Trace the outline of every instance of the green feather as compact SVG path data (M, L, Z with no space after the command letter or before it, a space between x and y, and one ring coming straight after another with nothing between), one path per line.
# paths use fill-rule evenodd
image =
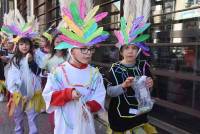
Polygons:
M84 26L83 33L86 33L94 23L97 23L93 20L92 20L90 21L89 22L85 27Z
M82 26L83 25L83 21L80 17L80 16L77 6L75 2L72 2L70 5L70 10L73 17L74 22L79 26Z
M133 43L142 42L148 39L150 36L149 34L143 34L145 35L141 35L137 38L130 42Z
M69 49L74 48L74 46L69 44L65 42L62 42L58 44L54 49L59 50L65 49Z
M66 28L60 28L60 31L66 36L73 40L75 40L81 43L85 43L85 40L74 33L70 31L66 30Z
M122 17L120 22L121 24L121 30L123 34L125 41L126 44L128 44L128 36L126 30L126 21L124 17Z
M8 28L3 26L1 29L4 33L9 34L13 34L11 30Z
M91 36L89 36L86 40L87 43L91 41L93 39L102 34L103 28L104 27L102 27L98 28Z
M26 31L27 27L28 29L29 23L25 23L22 28L22 31Z
M105 31L102 31L102 35L109 35L109 32Z
M145 24L142 28L141 28L134 32L134 35L136 35L140 34L146 30L148 27L149 29L150 23Z

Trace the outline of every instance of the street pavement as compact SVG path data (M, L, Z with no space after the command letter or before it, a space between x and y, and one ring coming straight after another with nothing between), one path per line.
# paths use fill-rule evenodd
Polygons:
M0 134L14 134L14 121L13 119L8 117L6 106L6 102L0 102ZM38 118L38 124L39 130L39 134L53 134L53 130L51 130L50 123L49 124L48 114L44 113L41 113ZM106 129L105 126L102 125L99 121L95 121L95 123L97 134L104 134L106 133ZM28 123L26 118L24 121L24 122L25 133L23 134L28 134Z

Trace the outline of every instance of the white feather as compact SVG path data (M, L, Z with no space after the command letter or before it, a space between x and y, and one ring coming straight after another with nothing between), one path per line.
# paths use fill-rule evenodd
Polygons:
M77 5L78 7L79 5L80 0L59 0L60 4L60 7L61 15L63 15L62 9L63 7L67 7L69 9L71 2L75 2ZM85 8L87 14L92 8L93 6L93 0L85 0Z
M128 20L128 16L132 15L133 16L133 20L134 19L140 16L144 16L144 22L147 22L148 18L149 18L151 5L150 4L151 1L149 0L124 0L124 16L126 20Z

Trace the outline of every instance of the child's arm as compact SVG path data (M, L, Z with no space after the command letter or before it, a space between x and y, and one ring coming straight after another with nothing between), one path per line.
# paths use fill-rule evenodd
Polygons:
M40 68L39 67L34 60L33 60L29 62L29 67L31 70L35 75L39 75L41 73L42 69Z
M72 93L74 89L72 88L66 88L66 89L53 92L51 99L50 105L55 106L62 106L66 104L68 102L72 100Z
M90 100L86 102L86 103L89 108L91 112L97 112L102 109L104 109L104 104L106 92L103 82L103 79L101 74L100 73L96 74L98 75L96 80L94 82L95 90L93 95Z

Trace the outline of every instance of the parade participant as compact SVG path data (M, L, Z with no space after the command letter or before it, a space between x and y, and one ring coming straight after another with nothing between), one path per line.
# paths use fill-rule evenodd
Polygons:
M16 49L14 55L10 61L6 79L6 84L7 88L11 94L11 97L7 105L8 109L9 116L13 115L15 123L15 134L24 134L23 121L26 113L28 121L29 127L29 134L37 134L38 132L36 118L41 109L45 107L44 101L42 97L41 84L40 80L38 76L41 70L37 66L34 60L33 47L31 39L38 35L38 31L37 27L38 25L37 20L33 19L30 20L26 23L21 15L17 9L14 11L10 11L6 16L5 20L8 19L8 20L12 19L12 21L8 21L2 26L1 30L8 34L17 35L13 40L16 44ZM30 17L34 19L34 16Z
M60 34L57 34L53 39L51 45L52 48L52 52L46 56L44 61L45 63L44 62L44 66L43 70L44 69L49 73L53 71L56 67L62 63L67 60L67 49L62 50L58 50L54 49L61 41L59 37Z
M107 93L111 98L110 103L108 109L108 118L110 126L112 133L117 134L123 134L127 133L136 134L149 134L156 133L155 128L148 123L147 114L152 107L153 103L151 99L149 101L150 106L148 110L140 111L140 106L141 102L140 102L136 93L136 85L135 81L142 76L144 77L144 84L141 86L145 87L144 93L147 94L149 89L153 87L153 83L152 76L150 72L148 63L146 61L137 59L140 52L143 52L143 54L148 55L149 49L143 42L150 37L148 34L142 34L150 25L149 23L145 23L146 19L143 15L134 19L130 15L134 14L134 10L129 10L130 13L126 19L123 16L120 21L121 27L119 31L114 31L114 33L118 39L118 43L116 45L119 49L122 60L118 62L113 64L109 72L108 78L109 82L107 89ZM131 4L136 4L135 1L130 0L130 1L126 0L124 4L124 10L128 10L128 7L135 6ZM145 12L149 12L146 9ZM142 92L141 95L145 95Z
M76 3L72 2L68 3L70 8L64 5L67 3L60 3L61 7L62 18L66 23L67 27L62 26L59 30L61 31L62 35L59 36L62 41L56 48L60 50L66 48L70 49L69 51L70 55L70 59L57 67L55 71L48 76L47 83L43 92L43 96L45 100L46 104L46 108L48 113L54 112L55 126L54 130L54 134L78 134L77 129L81 123L87 121L88 118L84 116L85 114L78 116L80 110L84 108L86 113L91 112L97 112L104 107L105 92L105 88L103 84L102 76L99 72L97 68L90 66L92 55L95 51L94 45L107 39L108 37L108 33L104 31L102 27L98 28L97 22L103 19L108 13L101 13L101 16L95 18L94 16L99 8L99 6L95 6L89 13L86 9L86 4L84 0L79 1L79 10ZM80 133L84 134L88 133L92 134L95 132L87 131L91 128L82 128L82 131L78 130ZM76 106L81 103L81 108ZM67 15L65 11L69 11Z
M40 68L44 68L45 58L46 55L50 53L51 53L51 49L52 35L46 32L44 32L41 37L40 40L39 47L40 48L36 49L35 54L35 59L37 63Z

